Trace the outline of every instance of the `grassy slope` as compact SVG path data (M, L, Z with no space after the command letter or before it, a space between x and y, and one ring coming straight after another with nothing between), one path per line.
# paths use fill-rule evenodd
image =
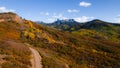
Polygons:
M31 53L27 47L20 41L20 25L13 21L9 22L0 22L0 60L1 58L0 62L0 66L3 68L27 68L31 66L30 59L30 53Z
M104 39L105 38L101 36L101 38L96 38L85 36L78 35L74 34L72 34L68 32L59 31L55 29L41 25L36 24L34 23L35 28L41 30L41 33L39 35L40 38L36 37L32 39L26 37L27 41L25 41L35 46L39 51L43 57L43 62L44 68L66 68L68 65L71 68L83 68L88 67L92 68L93 67L98 68L115 67L115 68L120 66L120 61L119 63L120 57L119 59L120 55L120 43L113 42L107 39ZM49 37L49 38L44 37L44 34ZM34 34L36 33L34 32L33 32ZM102 37L103 39L101 39ZM53 41L54 39L54 43Z
M2 64L0 64L1 67L4 68L27 68L31 66L31 64L29 60L30 60L30 53L29 49L25 46L24 45L24 44L10 40L10 41L3 40L5 41L1 40L3 41L0 41L0 55L2 60L0 62L2 62Z
M120 26L117 26L112 24L104 23L104 22L103 23L94 23L90 25L95 25L95 26L92 26L92 27L88 27L89 28L85 27L85 28L90 29L91 31L94 31L97 32L98 34L102 34L104 37L108 38L108 40L110 40L115 42L120 42L120 37L119 37L120 36ZM96 25L98 25L96 26Z

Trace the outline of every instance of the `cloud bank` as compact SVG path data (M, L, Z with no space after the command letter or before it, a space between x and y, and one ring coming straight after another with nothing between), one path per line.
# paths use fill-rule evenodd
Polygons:
M76 21L81 22L86 22L92 19L94 19L94 17L84 16L80 17L74 18Z

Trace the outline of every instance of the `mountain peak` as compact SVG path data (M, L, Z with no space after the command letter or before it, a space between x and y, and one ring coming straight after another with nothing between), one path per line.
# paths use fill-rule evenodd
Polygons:
M78 23L73 19L65 19L63 20L57 19L57 21L53 22L59 25L60 24L73 24Z
M97 19L92 20L95 21L101 21L103 20Z
M95 19L89 22L93 22L98 23L102 23L105 22L99 19Z

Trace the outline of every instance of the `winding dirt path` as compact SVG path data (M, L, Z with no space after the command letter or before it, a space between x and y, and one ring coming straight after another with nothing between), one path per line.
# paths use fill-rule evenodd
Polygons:
M39 55L38 51L30 47L29 48L31 51L33 55L33 59L31 60L32 64L32 68L42 68L42 61L41 63L42 59L40 55Z

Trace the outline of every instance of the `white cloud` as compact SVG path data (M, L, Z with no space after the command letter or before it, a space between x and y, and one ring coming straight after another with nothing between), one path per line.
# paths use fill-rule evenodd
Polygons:
M40 12L41 15L49 16L51 14L48 12Z
M94 18L94 17L82 16L83 17L74 18L76 21L81 22L85 22L89 21L89 20Z
M116 16L116 18L120 18L120 14Z
M68 9L67 12L72 13L78 13L79 11L80 10L72 9Z
M120 15L117 15L114 19L115 24L116 23L120 23Z
M64 14L59 14L57 15L58 14L51 16L56 19L69 19L66 17L62 15Z
M51 23L55 21L55 19L54 18L50 18L49 19L48 18L46 22L48 23Z
M50 14L47 12L44 14L47 16Z
M115 19L115 23L120 23L120 17L119 19Z
M5 12L14 12L16 11L12 9L8 9L5 7L0 7L0 13Z
M48 17L47 16L45 20L44 21L44 22L49 23L51 23L58 19L62 19L60 20L65 19L69 19L66 17L61 13L54 13L52 14ZM42 14L44 14L43 12Z
M91 3L82 1L83 2L80 2L79 6L88 7L92 5Z

